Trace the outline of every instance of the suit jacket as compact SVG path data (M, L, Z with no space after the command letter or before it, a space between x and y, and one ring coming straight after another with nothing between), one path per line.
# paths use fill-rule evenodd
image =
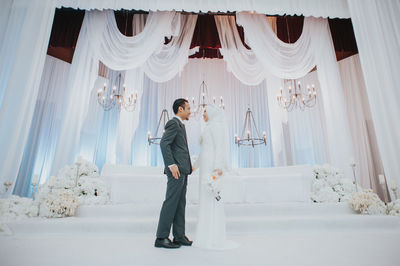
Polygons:
M188 147L185 127L183 123L179 119L174 117L168 121L165 127L165 131L160 142L161 150L165 166L164 173L168 175L173 175L172 174L168 166L174 164L178 166L180 173L188 175L192 173L192 166Z

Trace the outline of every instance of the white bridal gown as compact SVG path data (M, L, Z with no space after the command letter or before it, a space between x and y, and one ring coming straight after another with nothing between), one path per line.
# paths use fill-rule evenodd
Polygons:
M235 242L226 240L226 228L223 198L219 201L216 200L214 195L208 187L207 183L214 169L218 168L223 170L226 170L218 157L220 155L218 150L219 146L216 142L218 138L217 134L213 133L215 128L209 123L204 130L200 141L201 147L201 152L198 159L195 163L194 167L199 169L199 208L196 232L193 246L202 248L224 250L238 247L239 245ZM220 178L224 179L224 174Z

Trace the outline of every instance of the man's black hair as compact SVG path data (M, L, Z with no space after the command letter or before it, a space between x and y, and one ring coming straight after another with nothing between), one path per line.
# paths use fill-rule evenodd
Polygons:
M179 98L175 100L173 104L173 110L176 115L178 112L179 107L183 107L181 108L185 109L185 103L189 103L187 102L189 101L183 98Z

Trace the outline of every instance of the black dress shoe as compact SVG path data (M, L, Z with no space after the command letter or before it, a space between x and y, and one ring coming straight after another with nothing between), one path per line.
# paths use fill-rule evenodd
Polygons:
M173 243L174 243L186 246L191 246L193 242L194 241L190 241L185 235L184 237L174 238Z
M155 242L155 247L164 248L179 248L181 245L174 243L168 238L161 239L157 238Z

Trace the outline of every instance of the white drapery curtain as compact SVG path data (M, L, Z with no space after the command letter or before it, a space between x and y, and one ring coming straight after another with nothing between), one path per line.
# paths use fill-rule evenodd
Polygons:
M52 172L54 173L64 165L70 163L79 154L80 133L87 115L91 113L87 104L97 76L98 61L100 60L108 67L114 70L128 70L129 79L126 80L132 88L137 90L140 98L142 89L141 82L144 70L149 76L158 76L159 81L165 81L172 78L182 70L189 54L194 51L189 50L191 36L193 32L197 16L190 15L181 20L182 15L174 12L150 12L142 31L137 25L133 27L139 31L134 37L124 36L117 28L113 11L109 10L104 12L96 11L86 12L74 57L68 87L71 95L67 98L69 115L63 124ZM135 130L135 120L124 114L120 117L123 121L118 131L118 145L126 151L124 156L118 159L119 162L128 162L127 155L129 151L130 134L124 134L124 130ZM164 45L164 37L169 37L174 36L169 44Z
M181 72L188 61L188 57L197 51L198 48L189 49L197 19L197 15L188 15L186 16L181 16L181 20L179 32L178 36L173 36L170 42L162 47L158 52L151 55L142 67L127 71L125 80L125 84L129 87L136 88L138 92L139 99L142 99L144 73L152 80L158 82L164 82L170 80L179 73ZM139 100L137 107L137 111L132 113L125 112L121 112L120 117L120 122L118 126L117 149L116 162L126 164L131 163L131 156L132 140L139 123L139 114L142 102ZM136 27L134 29L134 35L141 33L145 25L144 20L144 14L134 15L134 19L133 23Z
M317 104L312 108L307 108L303 111L295 110L291 112L287 112L287 132L290 137L285 140L287 141L286 146L290 146L290 152L288 152L287 157L288 162L293 165L306 164L322 164L327 162L327 132L325 117L323 97L323 92L317 94ZM303 86L314 84L318 89L322 89L318 80L318 73L314 71L299 80ZM274 97L275 103L277 106L276 97Z
M172 106L174 100L181 97L198 98L201 82L204 80L208 88L210 98L223 96L227 118L229 122L231 146L231 160L234 167L268 167L273 166L273 161L271 149L269 121L269 115L266 83L263 82L255 86L249 86L242 83L227 70L227 65L223 60L213 59L189 59L189 63L185 67L182 74L167 82L159 83L153 81L146 77L144 81L144 88L139 124L134 136L132 150L132 164L136 166L163 165L159 145L148 145L146 132L150 131L154 136L162 109L167 108L171 119L173 115ZM250 106L260 132L267 131L267 146L261 145L254 148L241 146L240 150L234 143L234 135L242 132L246 110ZM200 149L199 140L203 123L201 115L199 120L192 118L187 122L186 129L188 136L188 142L191 155L199 154Z
M24 149L23 158L20 165L18 175L13 194L30 197L32 192L31 181L35 173L40 177L46 177L50 175L51 165L54 159L54 155L56 146L56 142L60 128L61 122L64 116L63 111L64 98L67 92L65 88L70 68L70 64L56 58L47 55L44 67L32 121L29 131L28 139ZM39 183L46 181L42 178Z
M197 15L189 15L185 16L181 16L181 24L178 36L173 36L171 41L167 44L162 46L161 50L151 56L146 62L144 66L144 71L151 80L158 82L164 82L173 78L176 74L181 72L188 61L188 57L198 51L200 47L190 49L190 45L192 40L193 34L197 20Z
M133 88L137 89L138 94L137 111L132 113L126 112L121 112L119 119L117 136L116 145L116 163L121 164L129 164L131 161L131 154L132 140L134 133L137 129L139 117L139 112L142 102L141 100L143 92L143 84L144 74L143 67L132 69L126 72L125 79L125 83L128 88ZM145 26L147 15L145 14L134 14L132 23L133 35L134 36L142 32ZM183 25L181 23L181 28Z
M179 0L166 1L152 0L62 0L58 0L58 5L60 6L91 10L89 9L110 9L117 10L121 9L150 10L183 10L189 12L197 12L201 11L205 13L210 12L254 11L261 13L275 15L299 15L319 17L332 17L349 18L349 12L346 0L256 0L232 0L228 1L224 0L205 1L193 0L187 0L183 1Z
M46 52L48 42L55 9L55 2L52 0L34 0L32 1L13 1L12 5L6 10L9 14L5 36L2 37L3 40L0 55L0 81L0 148L2 151L0 154L0 177L1 183L8 181L12 181L14 186L24 149L28 135L38 93Z
M243 26L246 43L250 46L256 57L265 70L277 77L284 78L297 78L305 76L316 64L316 59L319 55L317 53L325 38L328 25L327 20L310 17L306 17L304 20L303 32L297 41L292 44L282 42L277 36L268 22L266 16L262 14L256 14L241 12L236 15L238 25ZM322 41L318 41L321 37Z
M135 112L127 112L123 110L119 113L119 118L117 134L116 145L113 149L108 148L108 157L101 161L97 160L100 166L106 161L110 163L127 164L131 163L131 157L132 139L138 125L140 111L142 103L143 83L144 73L152 79L161 82L168 81L182 71L184 66L188 60L188 56L197 50L196 48L189 50L192 36L197 19L197 15L181 16L181 23L178 36L173 36L171 40L167 45L163 45L159 52L152 54L142 67L132 69L125 71L125 81L126 87L135 89L138 94L139 99ZM83 141L79 153L83 154L89 158L98 158L98 154L103 147L103 143L98 143L89 147L85 145L86 141ZM136 36L141 33L145 27L147 19L145 14L136 14L133 18L133 35ZM102 128L99 124L103 124L101 120L96 120L98 106L90 106L88 115L86 121L99 121L94 128ZM93 131L93 126L85 126L87 131ZM94 88L101 88L102 83L100 83ZM92 122L87 123L93 124Z
M261 14L253 14L239 11L236 15L238 25L243 25L246 43L251 47L252 52L246 51L245 55L232 61L231 50L240 52L240 40L236 40L239 36L226 30L221 34L225 48L224 53L228 52L227 63L232 71L243 83L250 84L260 79L261 71L251 73L244 70L240 65L251 66L261 65L266 72L279 78L299 79L303 77L312 69L317 66L318 79L320 84L324 114L324 118L326 129L326 161L344 170L347 175L351 174L349 166L349 158L353 156L353 145L349 129L349 125L345 111L344 98L332 40L327 19L305 17L303 31L299 39L294 44L288 44L280 41L272 29L265 15ZM275 157L278 158L278 153L284 149L280 147L275 147ZM279 141L275 146L279 145L282 133L276 134L275 138ZM232 21L228 26L233 33L235 29ZM223 18L216 18L217 25L221 24ZM275 121L273 124L279 128L279 124L284 122ZM279 116L284 120L286 116Z
M247 85L258 85L264 80L268 73L257 58L253 51L246 48L241 41L237 28L234 16L214 16L221 45L220 51L223 56L223 59L227 62L228 70L232 72L240 81Z
M358 54L342 60L338 62L344 91L347 110L347 114L349 118L353 141L355 144L355 160L357 165L356 170L357 177L362 187L367 188L371 188L375 191L384 199L384 192L379 182L378 175L384 173L376 140L375 131L373 125L364 79Z
M95 11L87 12L85 19L87 22L90 46L96 56L108 67L114 70L125 70L139 67L143 65L153 53L158 52L163 46L165 36L176 36L180 28L180 14L171 11L155 12L150 12L147 18L145 27L142 32L132 37L127 37L120 32L117 26L113 10L107 10L105 11Z
M398 102L400 98L400 88L399 90L400 78L399 72L400 66L400 19L399 15L400 11L400 2L395 0L381 1L369 0L365 1L353 0L349 0L348 3L358 47L362 69L365 79L365 84L371 110L372 119L374 124L378 145L385 173L388 180L393 180L400 185L400 164L397 162L400 157L400 115L400 106Z

